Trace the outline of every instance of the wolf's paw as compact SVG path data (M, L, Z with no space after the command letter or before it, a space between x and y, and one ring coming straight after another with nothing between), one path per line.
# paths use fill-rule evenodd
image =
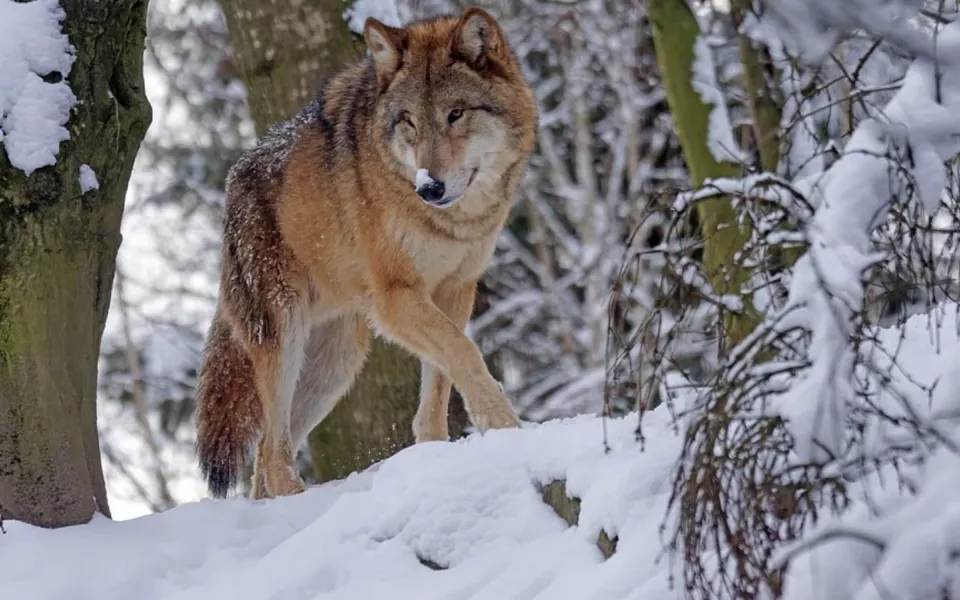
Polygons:
M267 477L267 486L271 497L296 495L305 491L305 487L302 480L292 467L286 467L279 472Z
M473 415L472 421L477 430L483 433L491 429L519 428L520 421L516 413L508 403L506 405L494 407L488 410L479 412Z
M432 424L420 423L415 420L413 429L416 443L421 443L433 441L448 441L450 440L445 421L442 427Z

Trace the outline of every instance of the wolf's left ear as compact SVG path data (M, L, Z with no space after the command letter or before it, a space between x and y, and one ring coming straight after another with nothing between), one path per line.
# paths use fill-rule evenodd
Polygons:
M409 35L405 29L391 27L386 25L374 18L368 17L365 22L363 35L374 60L378 81L381 87L385 87L390 81L399 69L402 63L403 54L407 47Z
M506 46L505 37L500 27L492 16L484 10L477 8L469 8L462 16L454 37L454 52L474 68L483 69L489 66L500 66L506 55Z

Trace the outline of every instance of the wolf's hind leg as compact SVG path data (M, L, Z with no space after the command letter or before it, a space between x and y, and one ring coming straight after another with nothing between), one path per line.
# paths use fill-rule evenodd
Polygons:
M314 326L306 350L303 371L294 396L291 420L291 428L294 453L301 446L309 434L333 409L353 384L364 364L369 347L369 327L365 319L357 315L349 315Z
M259 345L252 349L251 355L258 387L264 410L264 433L258 449L253 478L255 497L268 497L295 494L304 491L304 485L294 467L295 448L292 441L290 422L294 394L302 367L309 328L304 312L295 309L287 313L278 343Z
M251 486L250 499L260 499L270 497L266 487L263 469L264 444L265 436L258 441L257 450L255 456Z

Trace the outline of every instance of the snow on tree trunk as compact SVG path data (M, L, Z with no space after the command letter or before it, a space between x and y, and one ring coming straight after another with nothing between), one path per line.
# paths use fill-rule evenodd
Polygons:
M88 522L96 512L110 516L99 453L96 408L97 372L100 341L110 300L125 194L135 155L152 116L141 79L147 0L102 0L93 4L79 0L60 0L61 14L54 0L22 4L1 0L0 5L0 52L4 71L0 81L9 93L0 104L3 149L0 153L0 516L46 527L66 526ZM56 51L57 34L43 29L53 21L31 21L27 11L46 11L47 20L62 15L62 30L72 47L74 60L63 68L40 64ZM9 74L20 65L31 69L15 84ZM61 118L50 121L50 98L57 102ZM23 43L3 44L19 33ZM23 63L5 54L20 51Z
M348 62L363 56L364 46L344 20L344 3L327 0L285 0L268 2L264 0L225 0L222 5L227 17L231 41L248 93L248 100L257 131L262 133L270 124L293 114L314 97L324 79ZM420 366L417 359L402 349L377 337L373 342L366 365L353 389L309 436L310 450L316 476L321 481L336 479L363 469L413 443L412 422L418 403Z

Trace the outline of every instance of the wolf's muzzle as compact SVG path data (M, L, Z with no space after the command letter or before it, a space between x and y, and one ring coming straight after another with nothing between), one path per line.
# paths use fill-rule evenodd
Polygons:
M443 199L446 190L443 182L431 180L430 181L416 188L417 194L425 201L429 203L436 203Z

